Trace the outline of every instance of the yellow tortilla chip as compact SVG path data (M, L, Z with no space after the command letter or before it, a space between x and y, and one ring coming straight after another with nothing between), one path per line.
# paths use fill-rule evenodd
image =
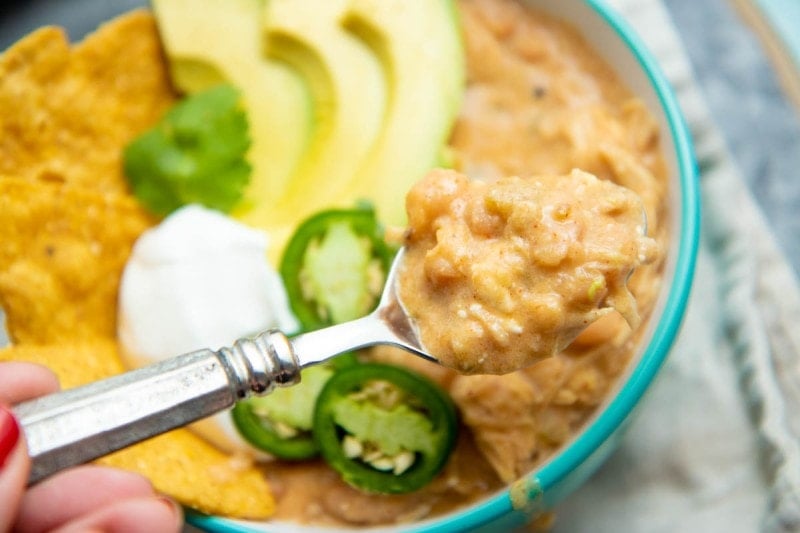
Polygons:
M111 21L71 49L62 30L51 27L39 29L10 48L0 57L0 300L13 346L0 349L0 359L40 363L54 370L65 389L114 375L124 370L116 337L117 296L121 274L136 238L155 222L130 194L121 167L122 148L138 134L153 125L176 100L169 83L153 17L148 11L136 11ZM98 462L140 472L159 490L202 512L253 519L265 518L273 514L275 503L263 473L253 466L226 455L187 430L181 428L103 458Z
M40 363L54 370L65 389L114 375L124 370L116 339L117 295L121 274L136 238L155 222L129 193L121 165L121 150L134 136L152 126L174 102L152 16L140 10L111 21L71 49L62 30L46 27L21 40L0 57L0 305L6 313L6 326L14 345L0 350L0 359ZM186 505L207 513L255 519L270 517L275 505L268 483L260 470L226 455L187 430L181 428L103 458L98 462L135 471L147 476L156 488Z
M138 472L149 478L156 489L173 497L185 505L204 513L252 519L265 519L274 513L275 503L271 490L262 472L251 464L221 452L186 429L178 429L103 458L98 463Z
M137 135L154 124L174 102L175 96L170 84L154 20L150 12L139 10L122 16L106 24L74 47L70 47L63 30L51 26L38 30L13 45L0 56L0 173L35 180L64 182L104 192L126 193L128 187L121 167L121 149Z
M275 503L269 485L261 472L250 463L243 463L221 452L188 430L178 429L100 459L97 463L137 472L150 479L156 489L195 509L206 513L255 519L266 518L274 512ZM52 369L58 376L63 388L69 388L111 376L123 370L118 344L112 339L98 339L78 344L65 343L42 345L24 344L0 349L0 361L23 361L41 364Z
M109 377L123 371L124 367L118 352L116 340L99 338L88 341L77 343L66 342L55 344L18 344L0 349L0 362L7 361L16 361L36 363L48 367L56 374L63 389L71 388Z
M102 194L57 183L45 183L0 176L0 305L5 309L8 333L13 342L38 344L60 342L73 342L82 340L116 336L116 303L121 274L135 239L154 222L132 197L108 193Z

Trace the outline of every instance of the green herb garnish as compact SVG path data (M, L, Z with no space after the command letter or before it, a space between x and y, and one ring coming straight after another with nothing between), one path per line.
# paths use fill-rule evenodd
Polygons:
M245 157L250 144L246 114L241 105L239 93L234 87L224 84L190 96L174 106L154 128L144 133L127 146L123 155L125 173L135 196L153 213L164 216L184 205L195 203L227 213L239 202L249 181L251 168Z

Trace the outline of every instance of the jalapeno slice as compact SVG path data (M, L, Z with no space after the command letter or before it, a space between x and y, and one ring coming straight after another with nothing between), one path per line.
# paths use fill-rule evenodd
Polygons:
M287 245L282 258L279 270L287 291L291 308L303 327L307 331L354 319L367 314L376 306L388 270L395 251L385 243L382 229L372 208L364 206L359 208L327 210L318 213L301 223Z
M319 449L313 438L312 429L314 407L320 391L328 380L337 370L357 363L356 355L349 353L337 357L328 364L308 368L302 371L300 383L292 387L277 390L267 396L250 398L239 402L234 406L231 415L235 426L241 436L253 446L278 458L289 460L300 460L312 458L319 454Z
M349 484L364 491L378 493L404 493L414 491L428 484L443 468L456 442L457 428L456 410L449 396L430 380L403 368L379 363L365 363L340 370L328 380L318 397L314 414L313 435L325 460Z

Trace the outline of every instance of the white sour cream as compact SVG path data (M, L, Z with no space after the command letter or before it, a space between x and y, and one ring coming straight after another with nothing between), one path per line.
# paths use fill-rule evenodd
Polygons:
M279 275L267 262L267 234L241 224L218 212L194 205L178 209L157 226L143 233L135 244L122 276L119 296L118 335L128 367L139 367L202 348L216 349L232 344L236 339L276 327L288 334L296 332L299 326L289 307L285 290ZM246 448L231 424L229 412L203 421L196 427L203 436L228 451Z

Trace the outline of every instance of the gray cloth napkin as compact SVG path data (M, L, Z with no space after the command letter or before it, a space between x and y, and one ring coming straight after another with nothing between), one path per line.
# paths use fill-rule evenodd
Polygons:
M703 207L702 238L692 296L681 333L659 378L646 396L620 448L590 480L557 509L555 532L772 532L800 532L800 331L800 288L732 160L697 88L684 49L660 0L608 0L631 23L660 62L677 95L693 134L700 169Z

